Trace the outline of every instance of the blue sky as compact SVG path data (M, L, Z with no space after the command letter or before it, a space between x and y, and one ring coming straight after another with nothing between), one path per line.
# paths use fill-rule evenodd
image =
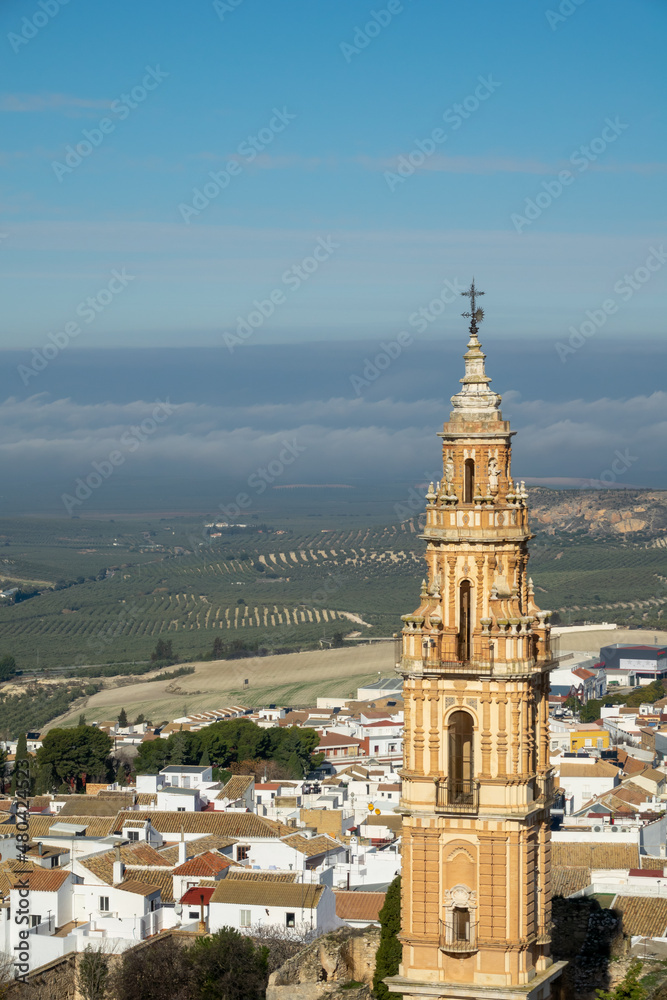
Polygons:
M618 308L604 320L604 337L662 334L667 267L662 263L628 295L618 289L665 239L664 59L667 9L661 0L542 0L510 5L491 0L381 0L377 3L292 0L197 1L149 0L140 4L49 0L5 0L0 9L0 260L2 264L0 348L30 349L81 317L80 303L102 294L95 321L81 328L75 347L215 346L273 292L281 299L253 335L253 343L369 339L394 335L449 282L467 282L473 272L483 289L493 336L538 336L556 345L610 297ZM458 301L422 332L425 340L461 335ZM85 141L84 129L101 141L76 165L67 167L66 149ZM322 240L331 248L311 273L297 270ZM194 214L185 208L208 182L212 196ZM132 276L107 301L113 270ZM526 201L540 195L543 207L527 220ZM208 176L229 170L225 190ZM260 148L252 160L247 141L254 135Z

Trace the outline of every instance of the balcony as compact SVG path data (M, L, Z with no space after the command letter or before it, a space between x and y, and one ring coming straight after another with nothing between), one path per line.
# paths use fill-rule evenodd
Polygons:
M479 807L479 782L471 780L462 780L449 777L436 782L436 810L449 813L462 814L477 814Z
M455 910L451 924L440 920L440 935L439 946L441 950L452 953L465 954L472 954L478 950L477 939L477 923L469 920L469 912Z

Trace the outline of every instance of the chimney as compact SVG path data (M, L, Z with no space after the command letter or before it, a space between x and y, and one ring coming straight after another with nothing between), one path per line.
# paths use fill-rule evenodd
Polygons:
M38 853L40 857L43 856L43 843L41 842L37 842Z
M186 844L184 837L184 830L182 825L181 830L181 839L178 846L178 862L179 866L185 863L187 859L187 855Z
M117 884L122 882L124 878L125 866L121 859L120 849L120 845L116 845L115 852L115 858L113 864L113 883Z

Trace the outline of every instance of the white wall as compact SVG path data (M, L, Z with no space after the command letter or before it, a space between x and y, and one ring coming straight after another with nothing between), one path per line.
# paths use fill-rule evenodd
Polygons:
M286 930L286 916L288 912L295 914L296 932L309 932L324 933L343 925L343 922L335 915L335 898L333 892L326 886L318 905L317 909L259 905L222 903L211 902L210 907L209 930L213 933L226 925L241 930L250 930L240 926L241 910L251 910L251 926L272 926Z

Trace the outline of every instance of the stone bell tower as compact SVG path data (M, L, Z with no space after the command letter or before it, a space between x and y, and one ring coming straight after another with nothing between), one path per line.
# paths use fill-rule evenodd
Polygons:
M477 328L483 317L474 283L470 289L470 334L461 391L452 398L453 410L443 429L443 478L426 493L426 559L428 566L417 611L404 617L400 673L404 676L405 748L401 809L403 814L402 959L400 974L387 980L388 988L409 998L430 997L476 1000L546 1000L555 996L555 982L564 964L550 959L550 810L553 788L549 759L548 700L551 655L549 613L538 610L527 570L529 531L525 485L511 480L511 429L499 411L500 397L490 389Z

